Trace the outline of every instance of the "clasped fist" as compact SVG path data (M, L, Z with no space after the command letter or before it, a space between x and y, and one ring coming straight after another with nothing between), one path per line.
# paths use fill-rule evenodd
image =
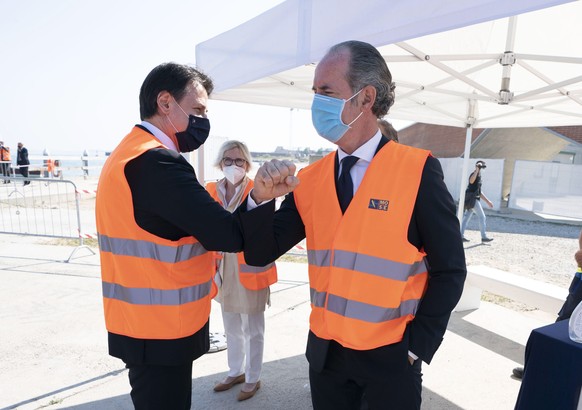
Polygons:
M299 179L295 175L296 167L291 161L285 160L281 161L276 159L264 163L257 172L254 181L254 187L251 193L253 200L258 204L264 201L285 195L294 190L299 183Z

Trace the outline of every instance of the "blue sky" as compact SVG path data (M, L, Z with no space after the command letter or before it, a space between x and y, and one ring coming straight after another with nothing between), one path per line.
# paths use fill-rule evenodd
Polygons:
M153 67L167 60L195 65L195 45L238 25L281 2L277 0L228 0L198 1L174 0L0 0L0 139L13 148L19 140L33 152L39 152L46 148L51 152L75 153L86 149L91 153L111 150L139 119L138 94L142 81ZM273 150L277 145L315 148L332 146L313 132L309 111L212 101L209 105L212 135L245 141L253 151Z

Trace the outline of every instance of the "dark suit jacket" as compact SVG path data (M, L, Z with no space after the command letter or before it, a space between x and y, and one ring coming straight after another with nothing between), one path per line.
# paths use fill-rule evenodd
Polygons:
M17 165L28 165L30 164L28 155L28 151L27 148L23 147L23 148L17 151Z
M139 226L150 233L169 240L176 240L188 236L193 236L208 250L221 250L229 252L236 252L242 250L243 242L240 223L237 214L231 214L215 201L197 181L194 169L179 153L171 150L157 148L148 151L128 163L125 169L125 174L132 193L135 219ZM137 339L112 333L108 334L110 354L123 360L127 363L141 364L176 365L195 359L209 350L209 339L208 322L195 334L181 339L167 340Z
M419 249L423 248L427 255L426 259L429 267L429 278L427 290L420 304L414 320L409 324L404 340L400 343L366 351L359 351L343 348L347 352L352 351L364 367L372 371L385 371L387 363L394 361L394 355L405 355L408 349L428 364L441 343L452 310L460 298L466 274L465 256L454 202L444 183L442 169L438 160L429 156L424 168L413 213L409 225L408 240ZM242 219L245 238L245 258L248 264L261 266L274 260L283 254L305 237L305 229L291 193L286 197L278 211L273 214L274 204L268 204L258 207L259 211L252 214L244 213L246 203L242 204ZM307 357L311 365L317 372L323 368L330 341L319 338L310 331L308 338Z

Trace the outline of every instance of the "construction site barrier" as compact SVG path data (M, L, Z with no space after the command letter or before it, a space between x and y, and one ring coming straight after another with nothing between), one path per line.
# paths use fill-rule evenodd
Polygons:
M79 250L86 249L93 254L93 250L84 244L84 237L88 237L83 233L81 221L80 200L81 193L72 181L41 178L29 178L1 177L2 181L0 185L0 233L36 236L79 240L79 244L71 253L66 262L70 261Z

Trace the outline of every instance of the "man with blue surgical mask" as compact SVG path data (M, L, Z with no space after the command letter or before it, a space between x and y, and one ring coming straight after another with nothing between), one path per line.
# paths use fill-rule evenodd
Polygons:
M246 209L258 208L255 213L242 212L246 263L260 266L275 260L302 239L307 238L311 304L310 328L306 354L308 360L313 409L360 409L365 402L371 408L420 409L422 384L421 362L430 363L443 338L451 312L459 300L466 275L465 257L454 202L445 185L441 165L429 152L390 141L379 132L378 119L386 115L394 100L394 87L391 74L381 54L370 44L357 41L349 41L332 46L316 68L313 84L312 120L318 134L338 145L338 150L302 170L297 184L293 166L274 160L263 165L257 173ZM290 191L277 213L269 199L284 190Z

